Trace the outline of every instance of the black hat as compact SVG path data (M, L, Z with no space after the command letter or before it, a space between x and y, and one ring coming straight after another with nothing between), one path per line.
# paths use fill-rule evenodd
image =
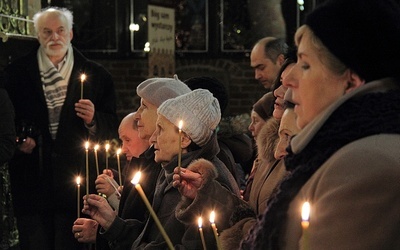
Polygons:
M400 5L392 0L328 0L309 14L306 19L305 23L311 28L314 33L331 52L348 67L355 71L360 77L365 79L367 82L386 77L399 77L400 73L399 63L400 57Z

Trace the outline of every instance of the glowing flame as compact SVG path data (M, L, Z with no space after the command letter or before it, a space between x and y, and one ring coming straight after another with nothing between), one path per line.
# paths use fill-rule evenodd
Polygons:
M141 172L139 172L141 171L137 172L131 181L132 184L134 185L138 184L141 176Z
M210 219L209 220L211 224L212 222L212 225L215 221L215 213L213 210L210 214Z

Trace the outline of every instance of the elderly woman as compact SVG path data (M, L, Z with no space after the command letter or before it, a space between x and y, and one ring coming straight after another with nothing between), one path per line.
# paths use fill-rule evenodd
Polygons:
M213 203L208 201L206 196L194 206L186 207L184 202L177 204L182 200L179 191L172 186L173 171L178 165L181 150L181 171L183 175L186 167L195 168L196 162L205 162L216 166L216 172L211 169L202 173L207 176L211 176L227 192L239 196L239 189L234 178L226 167L216 156L219 150L215 130L221 118L220 108L217 100L208 90L198 89L185 94L165 101L157 109L158 116L155 124L156 128L153 134L150 138L150 142L154 145L155 155L154 159L162 168L157 180L152 206L174 247L181 249L202 249L202 243L199 235L196 221L187 222L186 218L193 213L199 216L208 216L213 207ZM138 227L139 235L126 235L126 237L136 237L130 249L166 249L168 242L163 236L152 218L148 218L143 229ZM215 248L215 240L209 224L205 224L204 232L207 248ZM84 212L91 215L97 212L96 205L96 196L89 196L89 200L85 201ZM181 119L184 122L180 134L178 126Z
M307 17L305 25L296 32L295 41L298 47L298 61L289 74L292 81L286 81L286 86L291 89L298 125L302 130L291 142L290 153L285 159L285 164L292 173L280 186L280 190L268 205L264 215L247 239L241 244L243 249L400 249L400 221L399 217L400 205L400 159L398 150L400 146L400 74L398 69L400 54L400 5L392 0L332 0L316 9ZM301 206L305 201L312 205L308 228L301 228Z

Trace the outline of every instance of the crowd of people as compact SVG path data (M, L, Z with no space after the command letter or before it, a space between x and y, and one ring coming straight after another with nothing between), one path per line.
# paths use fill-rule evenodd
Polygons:
M400 199L398 193L400 186L400 73L398 69L400 54L400 4L394 0L328 0L309 13L294 35L295 48L290 48L282 38L266 37L259 40L252 49L250 60L256 78L267 92L252 106L247 132L230 128L228 134L223 128L222 118L229 99L224 84L209 76L191 78L181 81L178 76L146 79L137 86L136 93L140 98L140 107L124 117L118 125L115 90L111 74L102 66L86 58L71 44L73 19L72 13L65 8L49 7L35 14L33 20L39 43L36 49L8 65L1 79L0 98L2 119L0 125L1 236L0 249L86 250L93 249L311 249L400 249ZM84 174L96 172L99 158L85 154L84 142L102 143L120 139L124 165L122 170L110 167L89 177ZM71 184L77 175L87 177L86 185ZM308 217L302 217L301 206L306 203L310 206ZM139 170L142 175L140 186L131 179ZM106 151L99 163L107 165L110 152ZM212 212L216 214L216 221L207 220ZM248 172L245 164L253 162Z

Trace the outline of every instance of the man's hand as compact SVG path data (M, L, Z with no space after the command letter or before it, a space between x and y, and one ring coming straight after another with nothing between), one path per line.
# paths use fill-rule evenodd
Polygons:
M82 243L95 243L96 241L97 232L98 224L95 220L84 218L78 218L74 223L72 228L72 232L77 240Z
M110 227L115 218L116 218L117 214L112 208L109 204L106 199L101 196L94 194L84 195L84 206L82 210L82 213L89 215L91 218L95 220L106 230Z
M27 137L25 141L21 144L18 147L20 151L27 154L31 154L33 150L36 146L36 143L34 139L33 138Z
M75 111L77 112L77 116L83 119L83 120L87 125L91 124L94 118L95 111L95 107L93 103L88 99L81 99L76 103L75 104Z

